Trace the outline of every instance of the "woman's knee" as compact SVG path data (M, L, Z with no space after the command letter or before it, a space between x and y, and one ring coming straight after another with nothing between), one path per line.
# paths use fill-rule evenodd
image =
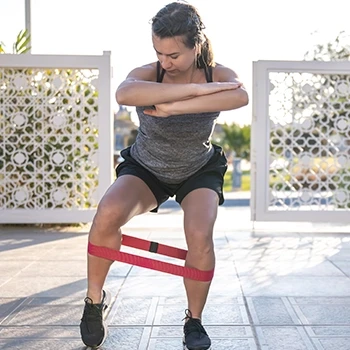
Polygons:
M212 253L214 249L213 238L213 233L211 228L187 227L185 230L188 249L190 251L193 253L206 254Z
M108 197L103 197L98 206L95 216L93 220L93 225L98 228L102 229L106 227L113 227L114 231L118 229L125 224L127 220L128 214L125 209L116 199L114 200Z

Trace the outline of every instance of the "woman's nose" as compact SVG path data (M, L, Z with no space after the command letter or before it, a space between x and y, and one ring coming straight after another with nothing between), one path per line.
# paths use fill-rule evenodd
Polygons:
M170 68L171 68L171 59L167 57L163 57L165 58L162 58L161 62L162 68L166 70Z

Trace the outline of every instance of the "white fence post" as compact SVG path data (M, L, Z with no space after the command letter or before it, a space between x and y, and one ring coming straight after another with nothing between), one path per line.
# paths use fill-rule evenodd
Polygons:
M0 223L66 223L91 222L99 200L113 180L111 81L111 73L110 52L100 56L48 55L0 55Z

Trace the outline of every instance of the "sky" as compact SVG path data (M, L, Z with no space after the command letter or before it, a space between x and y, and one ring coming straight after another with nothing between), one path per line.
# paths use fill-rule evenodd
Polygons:
M234 70L244 84L252 101L252 65L255 60L303 60L304 54L316 44L333 40L341 30L350 34L350 23L348 15L349 0L333 0L329 2L322 2L318 0L247 0L234 2L230 0L191 0L190 3L197 7L206 26L205 32L212 43L216 61ZM32 36L32 54L77 54L100 55L105 51L111 51L113 71L112 89L115 90L132 68L157 60L151 41L151 28L150 21L159 9L171 1L155 0L31 0ZM25 28L25 0L0 0L0 41L4 42L9 53L18 31ZM252 102L247 106L238 110L221 113L219 122L236 122L240 124L250 124L251 120ZM117 103L113 100L113 110L119 109ZM135 119L134 110L130 108Z

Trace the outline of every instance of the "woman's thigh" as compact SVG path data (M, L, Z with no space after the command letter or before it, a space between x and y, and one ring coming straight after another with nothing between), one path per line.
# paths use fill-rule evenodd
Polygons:
M118 219L119 226L123 225L134 216L150 211L157 206L157 200L152 192L143 180L136 176L132 175L124 175L119 177L115 181L106 192L98 205L97 216L100 214L104 217L112 219Z

